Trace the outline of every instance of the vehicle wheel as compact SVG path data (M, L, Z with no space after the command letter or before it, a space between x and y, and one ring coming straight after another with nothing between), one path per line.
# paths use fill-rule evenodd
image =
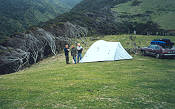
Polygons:
M156 54L156 58L159 59L161 58L161 55L160 54Z
M146 55L145 51L141 51L141 55L144 56Z

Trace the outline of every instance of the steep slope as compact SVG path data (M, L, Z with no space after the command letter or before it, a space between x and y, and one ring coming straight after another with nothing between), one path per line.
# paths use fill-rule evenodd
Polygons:
M106 34L115 34L119 33L119 28L123 28L118 26L120 26L120 24L119 23L115 23L114 20L115 20L114 17L111 12L111 8L116 5L122 3L129 1L130 0L85 0L81 2L72 9L71 12L63 14L64 15L59 16L55 19L49 22L47 22L52 24L55 22L62 22L69 21L71 22L87 28L88 28L91 33Z
M33 25L36 25L41 22L45 22L49 20L50 19L52 19L61 14L68 11L77 3L81 1L82 0L76 0L76 1L73 5L72 1L68 0L65 3L65 0L0 0L0 29L0 37L7 35L9 35L15 32L20 32Z

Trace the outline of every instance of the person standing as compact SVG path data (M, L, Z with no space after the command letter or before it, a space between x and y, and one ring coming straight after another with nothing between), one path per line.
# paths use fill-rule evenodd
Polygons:
M70 64L69 61L69 47L66 43L64 50L66 59L66 64Z
M73 58L74 63L76 64L76 58L77 54L77 50L72 44L71 55Z
M79 42L77 45L78 56L77 57L77 63L79 63L79 62L82 58L82 54L83 48L80 44Z

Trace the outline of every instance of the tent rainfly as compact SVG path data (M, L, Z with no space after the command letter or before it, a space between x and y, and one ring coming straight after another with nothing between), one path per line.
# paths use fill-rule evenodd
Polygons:
M127 52L122 46L120 42L109 42L102 40L98 40L100 41L95 42L88 50L80 62L80 63L91 62L109 61L121 60L128 59L132 59L132 55L131 57Z

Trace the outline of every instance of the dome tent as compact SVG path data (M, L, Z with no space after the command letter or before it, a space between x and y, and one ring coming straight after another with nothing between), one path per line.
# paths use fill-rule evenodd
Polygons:
M80 62L80 63L91 62L107 61L123 60L124 59L132 59L132 55L131 57L127 52L122 46L120 42L109 42L102 40L98 40L100 41L97 41L89 48L84 56Z

